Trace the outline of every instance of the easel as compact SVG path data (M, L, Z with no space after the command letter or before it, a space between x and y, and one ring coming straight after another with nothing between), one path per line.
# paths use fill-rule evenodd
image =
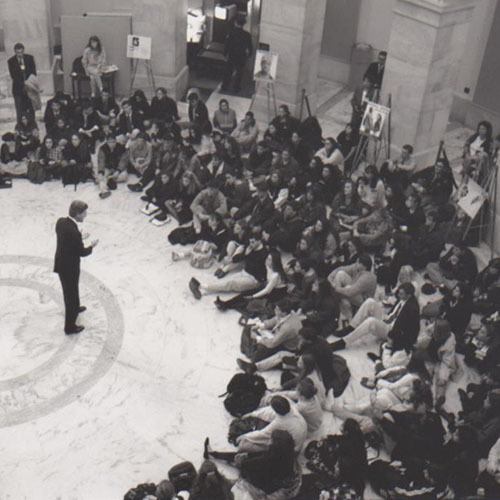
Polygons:
M255 104L256 98L260 91L264 88L267 95L267 109L268 123L277 115L277 105L274 81L268 81L256 80L256 84L255 93L253 94L249 108L251 112ZM273 115L271 115L271 111L275 111Z
M390 93L388 96L387 106L390 110L386 124L383 129L380 138L378 138L370 134L362 134L359 142L354 153L351 172L349 174L356 171L363 160L376 165L383 152L386 160L390 159L391 139L391 126L392 96ZM370 162L368 157L371 151L372 153L372 157Z
M482 237L489 238L491 257L492 259L494 255L495 233L496 228L495 219L495 214L498 197L498 190L497 186L498 176L498 166L492 157L488 157L483 167L487 167L487 174L479 185L483 189L487 196L485 201L482 206L478 215L472 219L470 217L460 241L465 241L470 231L474 229L478 230L478 238L482 240ZM458 217L458 212L454 218L452 227L457 225ZM459 189L469 179L467 179L457 188ZM478 223L473 223L479 217Z
M132 69L130 85L129 94L132 94L139 64L142 61L146 70L147 77L148 81L148 85L151 91L151 95L154 95L156 89L153 70L151 60L133 58L132 61Z

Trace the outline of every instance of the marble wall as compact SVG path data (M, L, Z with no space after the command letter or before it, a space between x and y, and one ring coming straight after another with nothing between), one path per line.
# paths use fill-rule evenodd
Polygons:
M315 108L316 100L316 86L319 69L319 62L326 4L326 0L275 0L263 2L261 17L260 42L269 44L271 51L279 54L279 59L275 89L278 102L283 102L289 105L292 113L300 107L302 89L305 88L310 98L312 107ZM262 95L261 107L265 106L265 99Z
M393 144L397 150L405 143L413 144L417 155L422 162L431 162L435 155L439 142L444 136L448 122L460 60L464 50L468 27L475 1L466 0L398 0L394 12L394 18L389 45L389 54L382 92L384 98L391 92L393 105L392 122Z

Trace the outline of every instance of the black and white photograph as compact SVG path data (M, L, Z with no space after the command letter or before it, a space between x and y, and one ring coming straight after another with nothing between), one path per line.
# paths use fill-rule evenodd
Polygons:
M0 0L0 500L500 500L500 221L498 168L500 155L500 0Z

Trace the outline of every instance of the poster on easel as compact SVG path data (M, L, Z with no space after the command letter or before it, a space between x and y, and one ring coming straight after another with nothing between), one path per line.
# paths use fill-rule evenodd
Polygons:
M457 203L461 210L466 213L469 218L474 219L484 203L487 200L488 196L485 190L477 183L473 180L469 178L467 182L462 184L457 191Z
M374 102L369 101L368 100L360 127L360 134L380 139L385 125L388 120L390 113L390 108Z
M151 53L152 41L151 37L140 36L136 35L127 35L127 58L134 59L151 60Z
M268 51L258 50L256 54L254 70L254 80L258 82L276 82L278 59L278 54L269 52Z

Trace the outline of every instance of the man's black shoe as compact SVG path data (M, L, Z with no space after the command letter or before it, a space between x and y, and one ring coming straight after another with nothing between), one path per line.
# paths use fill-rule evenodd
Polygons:
M238 357L237 362L238 366L241 370L250 375L254 374L257 370L257 368L255 364L250 362L247 362L239 358Z
M135 184L127 184L128 189L133 192L141 192L143 188L140 182Z
M194 278L192 278L189 283L189 287L194 297L198 300L202 299L201 298L200 286L200 282Z
M336 331L334 334L336 337L340 337L341 338L346 336L354 330L355 329L351 326L349 325L345 327Z
M345 349L346 345L344 339L343 341L342 339L335 342L329 344L331 348L331 349L334 353L336 351Z
M375 363L376 362L381 358L374 353L370 352L369 351L366 355L371 361Z
M69 330L65 331L65 334L68 335L72 335L77 334L83 331L85 327L84 326L76 325L75 327Z
M78 310L78 313L82 313L87 310L86 306L80 306Z

